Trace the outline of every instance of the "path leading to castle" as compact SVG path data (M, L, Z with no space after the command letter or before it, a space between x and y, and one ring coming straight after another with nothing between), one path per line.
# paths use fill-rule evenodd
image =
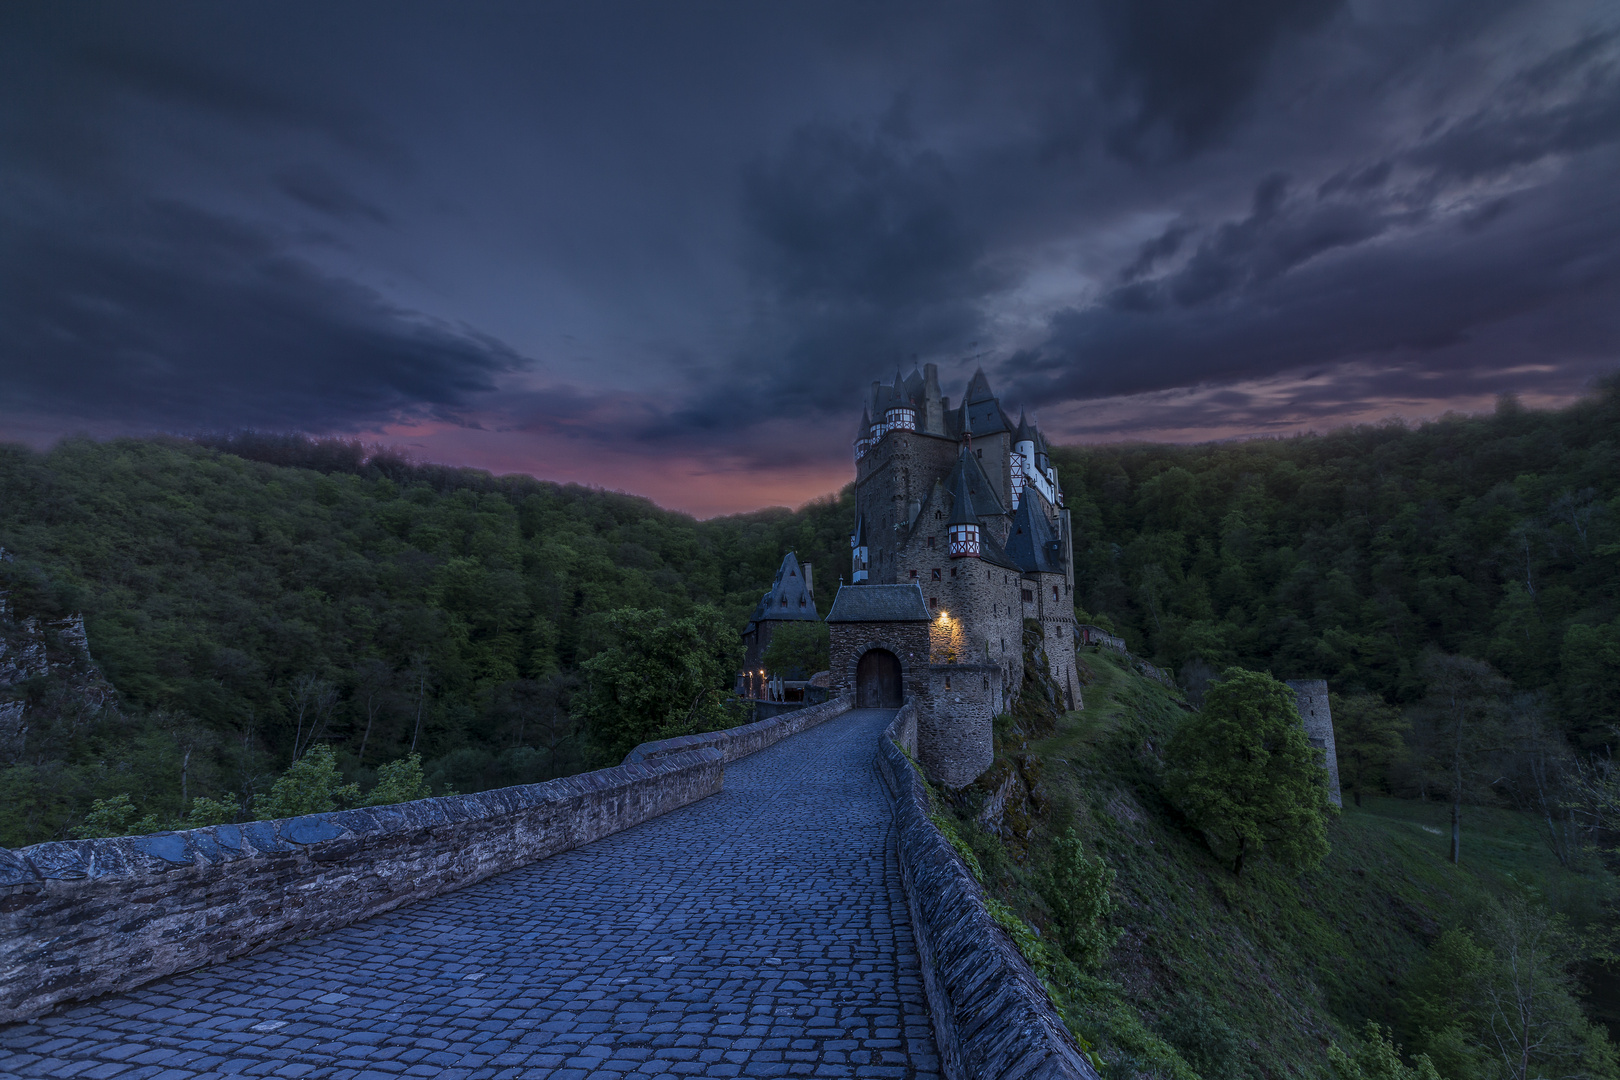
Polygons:
M192 1080L205 1077L442 1078L741 1076L932 1077L938 1069L916 954L899 880L888 802L873 765L876 742L893 712L860 709L727 767L723 794L569 853L329 934L63 1010L36 1022L0 1029L0 1073L27 1077Z

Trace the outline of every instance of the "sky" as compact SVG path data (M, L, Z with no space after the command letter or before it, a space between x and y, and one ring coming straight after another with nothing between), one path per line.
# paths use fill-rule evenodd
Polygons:
M0 6L0 439L43 447L69 435L295 430L395 445L417 458L626 490L701 516L800 503L848 483L863 387L933 361L952 397L981 365L1009 409L1029 409L1053 443L1224 439L1487 409L1509 392L1534 408L1566 404L1620 365L1620 4L1590 0L1069 0L1059 3L249 3L9 3Z

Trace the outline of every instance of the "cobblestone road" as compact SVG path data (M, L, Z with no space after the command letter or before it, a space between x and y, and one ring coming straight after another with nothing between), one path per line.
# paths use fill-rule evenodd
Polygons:
M865 709L847 714L728 767L723 794L580 849L340 931L63 1010L36 1022L0 1028L0 1073L13 1076L185 1080L203 1077L274 1076L321 1078L473 1077L824 1076L920 1077L936 1075L937 1062L896 862L888 806L873 765L875 742L892 712Z

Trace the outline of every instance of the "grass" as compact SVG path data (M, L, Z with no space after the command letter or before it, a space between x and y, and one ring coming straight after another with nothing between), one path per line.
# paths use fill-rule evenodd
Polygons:
M1462 866L1448 863L1449 806L1385 798L1365 798L1363 808L1349 807L1328 826L1332 851L1318 868L1299 874L1261 857L1236 879L1159 793L1161 748L1187 708L1173 691L1128 670L1116 654L1081 650L1092 681L1084 690L1086 708L1061 717L1054 735L1033 741L1003 730L997 756L1040 780L1028 801L1028 831L998 838L974 823L984 792L955 799L960 837L977 854L991 891L1051 941L1051 920L1037 892L1051 837L1072 824L1090 852L1101 854L1116 872L1114 921L1124 933L1098 978L1082 979L1064 1002L1072 1028L1101 1048L1112 1075L1192 1076L1194 1066L1260 1077L1326 1076L1326 1047L1361 1031L1368 1018L1400 1028L1399 990L1409 970L1445 926L1470 924L1491 897L1525 889L1581 926L1602 918L1615 880L1595 863L1577 872L1562 868L1539 836L1534 818L1506 809L1465 807ZM1239 1049L1232 1062L1211 1064L1184 1036L1188 1009L1234 1031Z

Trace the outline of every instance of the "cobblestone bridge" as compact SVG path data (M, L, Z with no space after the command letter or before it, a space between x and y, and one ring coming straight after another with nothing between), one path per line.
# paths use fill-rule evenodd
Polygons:
M233 1076L337 1078L442 1077L811 1076L932 1077L938 1069L913 939L899 880L888 802L873 765L874 748L891 711L858 709L729 766L723 794L552 859L323 936L152 984L0 1030L0 1075L180 1080Z

